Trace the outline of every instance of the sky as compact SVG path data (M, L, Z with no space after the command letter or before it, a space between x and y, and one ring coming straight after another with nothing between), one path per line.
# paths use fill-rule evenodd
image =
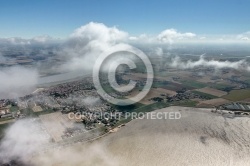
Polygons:
M60 38L66 38L77 28L90 22L98 22L103 23L108 26L115 26L120 29L125 31L132 35L149 34L157 34L163 30L173 28L183 32L191 32L202 35L228 35L239 34L250 31L250 23L249 19L250 13L250 0L160 0L143 0L139 1L131 0L109 0L105 1L97 0L42 0L38 1L30 0L0 0L0 38L16 37L29 38L41 35L47 35Z

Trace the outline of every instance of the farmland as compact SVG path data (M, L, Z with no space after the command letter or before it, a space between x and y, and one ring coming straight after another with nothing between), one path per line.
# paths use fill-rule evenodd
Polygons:
M248 98L250 98L250 89L244 89L240 90L234 90L230 91L228 95L222 97L225 99L232 101L239 101L244 100Z
M206 87L201 89L196 89L196 91L197 91L209 94L215 96L219 97L223 96L227 94L225 91L218 90L213 88Z

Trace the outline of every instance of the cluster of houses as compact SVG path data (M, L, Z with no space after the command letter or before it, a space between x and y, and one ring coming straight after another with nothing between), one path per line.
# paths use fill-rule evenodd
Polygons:
M0 118L4 118L13 117L13 116L10 111L9 108L0 108Z
M183 91L185 92L179 92L175 95L171 96L167 96L167 98L166 96L167 102L182 101L180 100L194 99L196 98L201 99L205 99L205 100L209 99L208 97L199 95L199 94L194 93L187 91Z
M8 99L4 99L0 100L0 118L10 118L15 116L11 113L9 106L13 101Z
M85 124L86 129L93 129L96 123L102 124L107 126L111 125L117 121L112 117L109 113L114 111L112 106L111 106L105 101L100 97L93 85L92 80L84 79L85 80L76 81L62 84L51 87L43 90L36 93L25 96L20 99L20 103L27 106L27 107L32 109L37 106L41 107L45 110L49 108L55 111L60 111L64 114L73 113L88 113L88 115L81 119L76 122L81 122ZM105 113L106 117L97 116L96 114Z

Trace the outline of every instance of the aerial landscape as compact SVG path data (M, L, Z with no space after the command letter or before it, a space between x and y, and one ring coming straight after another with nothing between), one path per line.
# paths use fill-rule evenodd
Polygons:
M250 4L247 0L195 1L176 0L138 1L79 1L60 1L0 0L0 19L1 23L0 34L0 166L90 166L94 165L111 166L155 166L201 166L228 165L243 166L250 166L250 35L249 10Z

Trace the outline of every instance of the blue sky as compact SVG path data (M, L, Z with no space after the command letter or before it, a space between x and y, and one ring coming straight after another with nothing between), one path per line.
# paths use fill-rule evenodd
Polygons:
M66 37L72 33L75 29L92 21L104 23L108 26L116 26L120 29L126 31L132 35L138 35L143 33L152 34L157 34L165 29L172 28L185 32L193 32L197 34L216 35L227 34L238 34L250 31L250 0L160 0L153 0L149 1L145 0L138 1L134 0L60 0L0 0L0 37L20 37L29 38L40 35L47 35L55 37Z

